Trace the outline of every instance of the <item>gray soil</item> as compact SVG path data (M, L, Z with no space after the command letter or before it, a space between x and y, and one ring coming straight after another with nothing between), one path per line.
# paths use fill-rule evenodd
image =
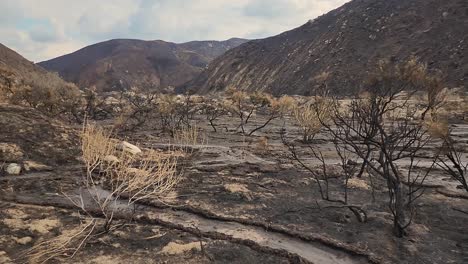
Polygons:
M312 175L292 162L278 136L284 122L278 120L253 137L244 137L234 131L207 132L207 144L193 147L192 156L181 165L184 171L183 180L164 201L144 200L134 208L119 207L118 222L132 216L130 223L87 245L74 258L60 261L71 263L126 263L130 260L135 263L348 263L461 263L468 261L468 236L466 232L468 225L468 195L458 188L458 184L440 171L434 171L426 182L426 192L416 203L417 213L406 237L398 239L392 235L392 218L387 208L387 196L385 182L373 177L374 193L369 186L369 177L363 177L364 184L350 188L350 203L361 205L368 215L368 222L360 223L350 210L322 201ZM1 222L0 259L5 256L14 263L24 255L24 251L47 237L54 237L78 222L77 209L64 197L63 192L72 197L80 192L82 171L78 162L57 166L52 171L0 177ZM336 168L337 174L330 181L331 194L339 197L344 181L337 168L337 157L330 144L319 137L313 144L324 151L331 169ZM128 140L148 148L167 148L168 136L158 134L152 129L144 129L131 134ZM39 233L31 225L43 219L56 219L58 224L45 233ZM202 250L195 247L172 254L162 249L177 245L192 245L201 241L205 245ZM297 129L287 125L289 141L299 138ZM268 138L268 149L262 149L257 145L260 135ZM464 123L456 127L461 141L466 141L468 135L463 132ZM14 238L31 237L31 241L25 244L18 243ZM222 120L220 126L235 127L232 121ZM4 219L20 219L18 226ZM307 148L300 148L301 153L307 155ZM308 159L309 164L314 164L314 159ZM89 203L89 210L93 212L93 206ZM201 119L200 126L206 126Z

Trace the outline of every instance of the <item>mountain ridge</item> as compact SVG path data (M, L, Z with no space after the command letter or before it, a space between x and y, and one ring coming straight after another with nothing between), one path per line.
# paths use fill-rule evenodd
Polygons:
M177 86L190 80L201 72L212 59L230 49L246 42L248 40L234 38L224 41L192 41L179 44L160 40L115 39L93 44L66 55L38 63L41 66L50 71L58 72L61 77L82 87L96 86L98 90L103 91L126 90L134 87L143 88L163 89L169 86Z
M466 54L468 39L468 2L461 0L440 1L436 0L353 0L330 12L306 23L299 27L265 39L253 40L229 51L217 58L196 78L180 87L182 91L189 89L199 93L207 93L213 91L221 91L230 86L247 90L262 90L277 94L296 94L307 95L312 94L316 76L323 72L330 73L329 87L333 92L341 94L352 94L358 91L367 73L382 59L391 59L397 61L403 61L413 56L417 57L431 69L438 69L447 74L446 79L447 84L453 87L468 86L468 58Z

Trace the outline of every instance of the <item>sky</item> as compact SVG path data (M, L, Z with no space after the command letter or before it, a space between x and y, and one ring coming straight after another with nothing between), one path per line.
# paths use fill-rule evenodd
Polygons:
M73 52L88 45L115 38L128 38L150 40L164 40L178 43L196 40L223 40L235 37L254 39L272 36L299 26L314 18L340 6L350 0L73 0L0 0L0 9L3 13L0 17L0 42L16 51L31 61L38 62Z

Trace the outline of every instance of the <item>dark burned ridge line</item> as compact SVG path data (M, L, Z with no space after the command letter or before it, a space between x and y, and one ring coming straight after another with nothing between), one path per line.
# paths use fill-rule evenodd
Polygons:
M314 235L306 235L299 232L292 231L277 225L273 225L260 221L251 220L239 218L218 215L207 210L184 205L180 206L175 206L156 204L150 201L145 201L141 200L136 203L138 204L159 209L171 209L175 211L183 211L209 219L226 222L232 222L241 224L247 226L259 227L264 229L267 231L271 231L307 242L316 242L330 248L344 252L352 256L363 257L367 259L371 263L376 264L383 263L382 259L373 254L343 243L325 237Z
M246 239L235 238L229 235L216 232L202 232L196 228L186 227L180 224L176 224L158 219L152 219L144 215L137 215L129 217L128 214L120 213L114 213L114 219L119 220L128 219L130 218L137 223L144 224L156 225L178 230L189 233L198 237L200 236L216 240L223 240L246 246L256 251L290 259L289 260L291 264L315 264L300 256L283 249L276 249L265 246L262 246L252 240ZM94 217L101 218L105 216L100 211L95 209L84 211L72 204L61 203L52 201L40 201L36 200L32 201L22 201L16 198L3 198L2 201L8 203L13 203L25 205L44 206L50 206L58 208L74 210L78 210L84 213L87 213Z

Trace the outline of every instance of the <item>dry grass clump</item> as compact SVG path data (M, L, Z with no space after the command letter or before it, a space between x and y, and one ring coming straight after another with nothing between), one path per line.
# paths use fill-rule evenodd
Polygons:
M155 151L146 151L142 153L133 154L128 151L121 151L116 149L116 140L111 137L108 131L100 127L94 125L86 124L82 132L82 155L86 170L86 175L85 179L86 187L93 200L104 217L105 223L103 228L107 232L111 230L115 211L118 210L117 205L120 203L129 206L142 199L159 199L169 192L180 180L180 174L177 170L178 156L171 152L164 155ZM77 206L86 212L85 204L74 202Z
M446 139L449 137L450 131L448 123L442 120L425 120L424 124L430 136L434 138L441 139Z
M79 250L85 245L87 240L92 236L97 224L97 219L89 219L77 227L65 230L58 236L41 242L24 252L24 256L21 258L26 260L30 263L46 263L53 259L64 258L73 258Z
M100 127L85 123L81 136L82 140L82 156L86 170L84 182L89 193L95 205L85 204L83 197L78 201L69 198L73 203L89 216L78 228L66 230L60 235L52 239L47 240L36 245L25 253L25 257L32 263L44 263L50 260L62 257L73 257L88 241L91 237L95 237L115 229L112 223L114 216L114 211L118 210L117 204L125 202L127 207L142 199L149 198L159 198L169 193L174 186L179 182L180 174L177 170L177 162L180 155L175 152L162 152L151 150L142 152L134 151L117 150L116 146L117 140L112 138L110 132ZM95 219L88 211L88 206L97 208L102 215L104 219ZM137 146L126 146L130 148Z
M197 251L201 251L202 249L202 243L204 243L200 241L200 242L196 241L198 242L192 242L185 244L173 242L169 242L161 251L160 253L162 254L175 255L195 250Z
M293 111L293 115L297 124L301 129L304 142L308 142L314 138L320 131L323 122L327 122L331 117L331 102L328 98L324 97L315 97L312 101L300 106L296 106Z
M370 189L370 185L368 184L366 180L359 178L353 177L355 178L349 178L347 181L347 186L348 188L357 189L363 189L368 190Z
M106 195L104 200L100 197L96 197L103 210L107 207L112 199L120 199L124 193L128 198L128 203L134 203L135 201L147 198L156 198L164 194L175 186L179 180L179 175L176 168L177 164L177 157L174 155L163 155L154 151L147 152L144 159L140 159L137 155L133 155L127 152L117 150L115 147L116 140L111 138L110 133L102 128L92 125L87 124L83 130L82 135L82 153L86 169L86 183L88 188L96 188L100 182L104 188L110 189L110 195Z
M268 138L263 136L264 137L260 137L256 143L255 148L256 151L260 153L265 153L269 151L270 150L270 146L268 140Z
M181 147L182 151L187 152L191 152L189 151L193 148L190 147L202 145L206 143L206 134L195 125L192 126L185 126L180 129L176 130L174 134L174 142L182 146Z
M290 113L297 105L297 103L295 99L290 96L285 95L277 99L273 102L271 102L272 108L277 108L280 113L285 114Z

